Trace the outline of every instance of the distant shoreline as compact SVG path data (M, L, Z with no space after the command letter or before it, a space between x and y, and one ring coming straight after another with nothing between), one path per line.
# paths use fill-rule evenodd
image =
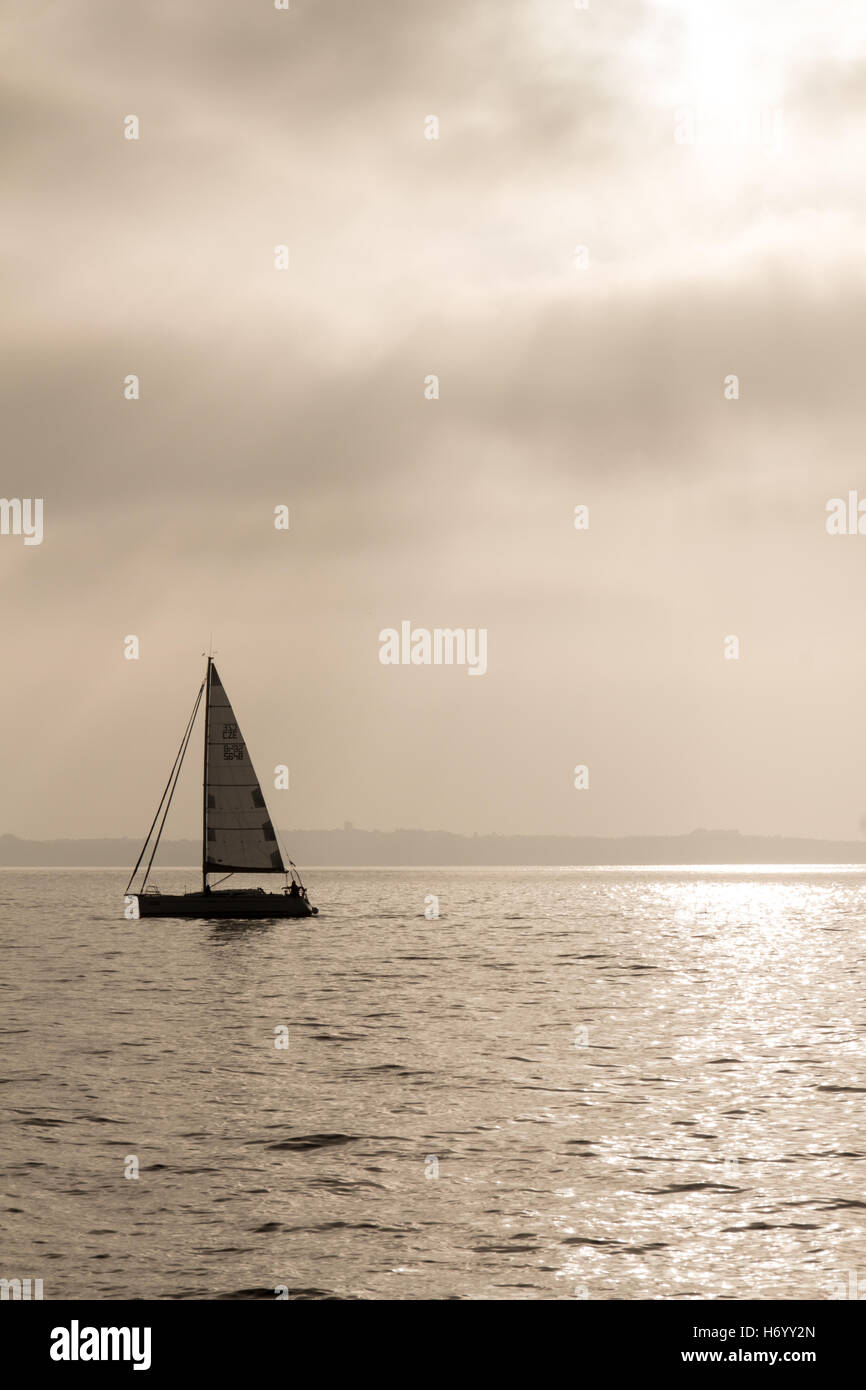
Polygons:
M586 872L710 872L765 872L769 874L796 871L828 872L849 870L866 872L866 861L768 862L741 861L737 862L609 864L459 864L437 863L415 864L369 864L357 865L335 864L302 864L303 872L387 872L396 873L436 871L477 870ZM112 864L79 864L0 864L0 872L110 872L122 875L131 872L131 866ZM172 865L155 866L152 876L156 880L161 872L201 874L201 865Z
M291 858L301 867L420 869L431 867L524 868L663 868L787 866L866 867L866 841L836 841L777 836L750 836L731 831L696 831L680 836L631 836L615 838L564 836L484 835L463 836L446 832L413 830L371 831L348 825L339 830L279 832ZM30 840L8 834L0 835L0 868L114 868L131 870L141 850L140 841L130 838ZM199 840L163 840L155 869L200 870L201 848Z

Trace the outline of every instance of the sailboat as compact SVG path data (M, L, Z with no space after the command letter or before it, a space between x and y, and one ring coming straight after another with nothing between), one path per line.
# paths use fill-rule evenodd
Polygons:
M159 806L126 889L126 902L136 904L139 917L222 919L302 918L318 914L318 909L312 906L296 866L289 860L286 866L251 759L229 700L210 654L205 674ZM151 870L202 699L204 703L203 846L201 891L165 895L149 883ZM218 887L234 874L283 874L286 882L279 893L258 888ZM152 841L151 853L139 887L130 891ZM209 875L223 875L212 884Z

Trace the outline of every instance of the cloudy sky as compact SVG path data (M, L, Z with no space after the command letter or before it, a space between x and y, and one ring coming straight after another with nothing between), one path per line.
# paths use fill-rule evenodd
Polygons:
M4 7L3 423L3 495L44 498L44 543L0 535L4 746L0 830L31 836L142 834L147 828L195 694L209 637L279 825L613 834L686 832L697 826L855 838L866 807L866 537L827 535L826 501L866 487L863 428L866 8L843 0L592 0L584 11L569 0L293 0L287 13L265 0L18 0ZM408 619L416 626L486 627L489 671L381 665L378 632ZM198 833L199 748L170 833ZM270 791L275 763L290 765L290 791ZM574 790L574 765L590 766L590 790ZM291 507L291 530L274 530L276 505ZM274 269L274 245L289 245L289 271ZM138 374L141 400L124 400L123 381ZM123 659L128 634L140 638L140 660ZM574 530L576 505L589 506L589 530ZM140 139L123 138L127 115L139 117ZM724 659L727 636L739 637L740 660ZM428 375L440 377L439 400L424 399ZM739 399L724 398L728 375L739 376Z

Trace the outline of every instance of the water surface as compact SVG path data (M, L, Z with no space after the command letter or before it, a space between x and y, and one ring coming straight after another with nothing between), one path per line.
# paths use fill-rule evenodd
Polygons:
M124 874L110 870L0 870L2 1087L2 1276L43 1278L45 1298L270 1298L282 1286L295 1298L646 1299L828 1298L855 1273L866 1293L863 928L866 920L866 872L822 867L799 870L456 869L311 871L306 879L322 914L312 921L246 924L123 920ZM195 886L190 872L160 872L163 890ZM439 919L424 917L428 894L439 897ZM288 1027L288 1049L274 1045Z

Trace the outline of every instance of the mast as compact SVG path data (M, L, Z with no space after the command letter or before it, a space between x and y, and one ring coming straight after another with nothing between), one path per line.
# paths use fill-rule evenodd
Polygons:
M209 654L207 660L207 666L205 680L204 750L203 771L203 809L202 832L202 877L203 891L207 891L207 872L205 867L207 862L207 810L208 788L208 736L210 705L211 681L211 672L213 664L213 657Z

